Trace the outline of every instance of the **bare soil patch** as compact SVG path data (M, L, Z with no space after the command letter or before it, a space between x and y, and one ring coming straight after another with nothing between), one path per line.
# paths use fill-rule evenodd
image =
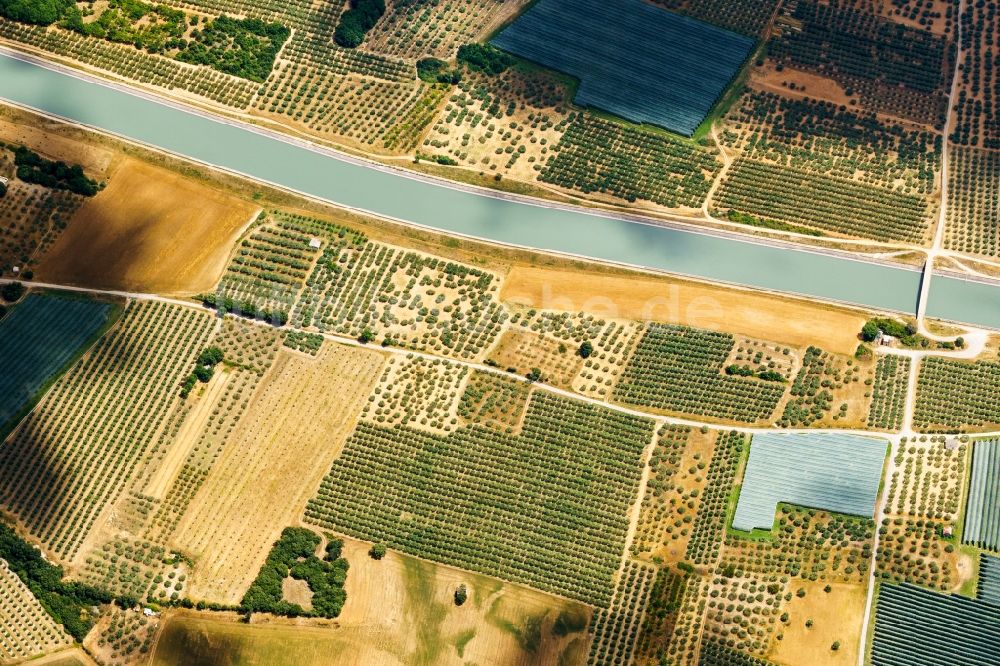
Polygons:
M573 312L582 311L608 318L620 318L680 324L737 334L798 347L814 345L843 354L853 354L858 344L857 334L865 322L865 316L846 308L786 298L766 293L741 290L668 278L645 278L634 276L613 276L591 272L514 266L510 272L501 291L501 299L537 308Z
M775 633L782 635L782 640L773 639L767 658L784 666L798 666L804 664L819 666L847 666L857 663L857 653L866 596L865 586L834 583L829 593L823 591L827 583L792 580L789 590L806 589L806 595L800 598L794 595L781 611L789 614L788 624L778 624ZM840 644L837 650L830 649L836 641ZM812 620L812 627L806 627L807 620Z
M237 199L177 173L127 157L111 174L107 188L81 206L66 229L42 260L36 273L39 280L85 286L164 293L190 293L211 289L222 273L231 248L256 208L251 204Z

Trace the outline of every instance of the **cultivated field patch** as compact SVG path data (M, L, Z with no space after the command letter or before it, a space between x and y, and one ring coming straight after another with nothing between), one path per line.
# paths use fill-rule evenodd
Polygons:
M499 280L492 272L376 242L356 242L351 244L331 244L326 247L310 275L294 315L294 321L298 326L373 340L380 338L397 345L465 359L478 359L493 343L508 315L496 299Z
M610 665L623 662L630 663L633 657L640 627L645 619L646 609L656 575L656 569L648 564L631 561L627 561L620 573L614 596L608 609L596 609L589 630L593 636L588 663L597 666Z
M721 166L714 151L693 142L623 123L603 119L588 113L577 111L567 117L568 126L558 142L552 147L550 156L538 170L538 179L543 182L589 194L601 195L632 203L641 200L669 208L698 208L710 189L712 180Z
M997 408L996 396L1000 394L1000 363L991 361L968 362L928 356L921 364L914 417L914 427L924 432L956 432L994 429L1000 425L1000 412Z
M820 425L863 428L871 409L871 389L875 367L869 362L829 353L817 347L810 346L803 355L801 367L792 382L788 399L784 406L779 424L784 427Z
M581 83L574 101L583 106L593 106L639 123L652 123L690 137L728 85L752 49L754 40L701 22L674 14L636 0L627 0L612 6L598 0L541 0L492 40L494 45L525 58L579 78Z
M786 388L785 382L727 374L723 367L735 344L734 336L689 327L660 324L649 324L632 357L629 361L614 392L614 399L624 403L671 412L700 415L718 419L752 423L769 419L774 412Z
M879 439L843 434L764 434L754 435L738 502L732 522L733 529L748 531L759 528L770 530L774 522L777 504L782 502L858 516L873 516L887 444Z
M112 313L112 304L80 298L68 298L39 294L30 294L0 321L0 378L0 436L15 424L11 422L32 400L50 378L65 367L81 349L83 345L105 325Z
M612 595L612 577L620 562L628 526L627 512L638 490L641 457L652 438L652 422L535 390L518 437L480 426L461 427L443 437L405 426L381 427L361 421L306 511L306 521L352 536L381 543L408 553L533 586L587 602L606 606Z
M735 535L727 535L723 557L723 567L734 566L735 570L791 576L802 580L862 584L867 580L875 530L874 522L869 519L781 504L779 508L773 532L768 539L748 539Z
M786 6L777 22L780 34L768 47L769 56L786 66L818 72L853 90L861 105L872 111L933 126L942 123L946 106L945 85L948 48L946 39L929 31L911 28L862 9L805 0Z
M942 521L947 525L953 524L959 515L963 489L965 483L969 445L955 442L950 446L934 438L928 442L909 441L901 443L887 473L888 489L885 512Z
M936 666L945 663L961 666L976 666L992 662L1000 651L1000 623L997 619L997 607L983 602L956 595L941 594L910 585L882 584L877 598L874 640L871 653L871 662L876 666Z
M902 428L909 376L911 371L911 360L907 357L886 354L878 358L871 390L871 403L869 410L867 423L868 427L886 430L897 430Z
M1000 256L1000 152L969 147L952 146L950 155L947 220L944 236L944 246L953 250L994 257Z
M749 88L727 116L721 136L722 144L738 154L737 162L713 200L720 216L727 216L733 221L808 233L828 233L921 243L927 240L933 209L930 197L936 187L935 175L941 160L938 136L926 127L894 121L860 109L808 98L799 99ZM857 208L858 202L865 202L863 210Z
M703 495L710 475L709 462L713 457L716 434L695 431L686 426L665 425L659 430L657 442L649 461L649 474L636 531L631 547L631 556L670 563L683 561L695 520L701 509Z
M972 471L962 541L993 550L1000 550L1000 440L976 441L973 447L973 456Z
M195 292L210 289L219 278L233 243L252 216L254 206L169 170L129 158L122 161L111 174L107 188L83 203L66 229L42 258L36 271L37 279L63 284L158 293Z
M73 640L52 619L32 593L15 572L11 571L6 561L0 559L0 658L7 663L11 663L70 646Z
M190 593L193 598L232 603L238 602L283 528L297 520L330 464L338 455L375 382L383 360L377 352L327 344L315 359L281 350L274 364L251 399L245 416L226 443L169 543L195 560Z
M0 500L47 549L62 561L70 560L76 555L99 515L122 494L157 438L176 400L181 379L192 370L198 352L209 340L214 323L207 313L184 307L156 302L130 303L117 327L103 337L90 353L61 378L0 449Z

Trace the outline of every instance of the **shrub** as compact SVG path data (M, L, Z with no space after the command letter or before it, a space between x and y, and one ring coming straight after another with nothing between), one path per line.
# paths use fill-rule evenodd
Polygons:
M0 0L0 15L16 21L41 25L49 25L58 20L69 7L73 5L72 0Z
M473 43L460 47L457 56L458 62L464 64L472 70L492 75L500 74L513 64L514 60L512 56L488 44Z
M417 62L416 66L418 77L422 80L428 83L458 84L461 80L461 74L458 69L448 70L446 61L431 57L421 59Z
M6 302L16 302L22 297L25 291L25 288L21 282L11 282L4 285L0 290L0 295Z
M382 544L374 544L369 551L369 555L372 559L377 560L381 560L385 555L387 551L386 546Z
M334 41L340 46L347 48L354 48L360 45L363 41L367 32L373 27L385 12L385 5L384 0L351 0L349 9L342 14L334 34Z
M84 196L94 196L99 190L99 184L94 180L87 178L80 165L69 165L61 161L54 161L45 159L24 146L19 146L14 149L17 178L25 182L41 185L48 188L66 190Z

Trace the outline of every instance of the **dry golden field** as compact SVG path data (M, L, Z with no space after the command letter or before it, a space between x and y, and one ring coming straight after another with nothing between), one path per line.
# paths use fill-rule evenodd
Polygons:
M297 522L305 506L340 451L378 377L384 359L379 353L327 343L316 358L283 348L251 400L247 413L223 448L221 456L212 468L171 540L172 545L195 560L190 589L192 598L231 603L238 603L283 528Z
M38 279L58 283L134 291L165 293L193 293L211 289L221 275L233 244L255 213L255 206L208 187L201 183L159 167L129 158L121 161L113 170L107 188L83 204L66 230L43 259L37 272Z
M514 266L506 278L501 293L502 300L532 307L570 312L583 311L606 317L666 322L716 330L802 347L812 344L843 354L852 354L858 345L857 334L866 319L865 315L852 309L762 293L665 277L611 276L584 270L560 270Z
M581 627L587 624L590 612L586 607L526 588L391 552L379 562L367 556L368 544L347 539L342 554L351 563L346 585L348 601L341 616L334 621L286 620L255 615L252 625L238 624L233 616L172 611L167 616L151 662L156 665L176 664L181 655L205 664L306 665L366 666L370 664L424 666L478 664L521 666L582 663L589 642ZM470 595L463 607L454 605L454 590L464 582ZM559 618L566 629L554 629Z

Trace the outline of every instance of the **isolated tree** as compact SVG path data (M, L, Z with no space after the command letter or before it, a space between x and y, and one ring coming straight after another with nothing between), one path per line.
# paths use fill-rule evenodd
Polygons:
M593 344L589 341L584 341L580 346L578 353L579 356L585 359L590 357L593 352Z
M387 551L386 546L382 544L374 544L369 551L369 555L372 559L377 560L381 560L385 555Z
M459 585L454 594L454 601L457 606L462 606L466 601L468 596L467 589L466 585L464 583Z
M861 334L862 339L868 342L874 341L880 331L879 327L875 322L870 320L871 321L866 322L862 329Z

